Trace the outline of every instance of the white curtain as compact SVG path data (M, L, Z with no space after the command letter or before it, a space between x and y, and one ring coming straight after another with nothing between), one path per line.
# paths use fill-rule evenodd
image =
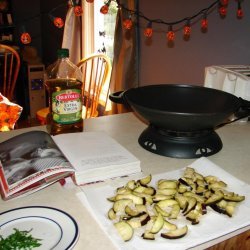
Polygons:
M70 59L75 65L79 62L82 57L82 24L81 17L75 15L74 11L74 7L69 7L66 17L65 22L63 38L62 44L62 48L68 48L70 53Z

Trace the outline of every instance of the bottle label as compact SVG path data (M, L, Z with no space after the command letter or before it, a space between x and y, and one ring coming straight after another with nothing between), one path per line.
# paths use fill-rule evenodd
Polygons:
M77 89L66 89L68 90L64 90L52 93L52 117L54 121L55 122L61 124L71 124L80 121L82 117L82 101L81 90Z

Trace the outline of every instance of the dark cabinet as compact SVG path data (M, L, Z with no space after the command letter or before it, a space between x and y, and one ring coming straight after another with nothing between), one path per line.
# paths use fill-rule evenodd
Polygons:
M8 0L0 0L0 43L7 44L13 44L14 38L13 36L14 32L14 28L15 28L12 17L11 4L12 3Z

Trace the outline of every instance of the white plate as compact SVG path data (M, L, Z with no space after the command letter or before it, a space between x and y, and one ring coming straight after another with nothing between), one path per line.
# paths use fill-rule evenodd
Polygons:
M9 235L13 233L15 228L21 231L26 231L33 230L29 233L35 238L42 239L40 247L36 248L38 250L45 250L54 249L52 250L72 249L77 241L79 234L78 226L76 222L70 215L63 211L55 208L50 207L38 206L30 206L28 207L23 207L9 210L0 214L0 234L5 238Z

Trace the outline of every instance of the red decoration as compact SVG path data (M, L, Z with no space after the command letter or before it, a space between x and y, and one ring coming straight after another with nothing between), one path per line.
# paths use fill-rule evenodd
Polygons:
M78 5L74 7L74 12L76 16L81 16L83 12L82 7L79 5Z
M23 44L27 44L31 43L31 37L29 33L25 32L23 34L22 32L20 39Z
M171 42L174 41L175 37L175 33L173 31L171 26L170 26L168 31L167 34L167 40Z
M64 22L62 18L58 17L55 17L53 21L54 25L59 28L62 28L64 26Z
M144 31L144 35L147 37L152 37L153 33L152 24L152 22L149 22L147 26Z
M107 14L109 10L109 6L106 4L102 6L100 10L101 13L103 14Z
M129 17L127 20L126 18L123 22L123 25L125 29L130 30L131 29L133 24L131 19Z
M206 30L208 27L208 21L206 17L204 17L201 21L201 28L202 30Z
M190 36L191 32L191 28L189 24L188 24L184 26L183 32L184 36Z
M220 6L219 9L219 13L221 17L225 17L227 13L227 8L224 6Z
M91 3L95 2L93 1L95 0L86 0L86 2Z
M153 31L152 27L147 27L144 31L144 35L147 37L152 37L153 33Z
M237 18L241 19L242 17L243 19L244 13L243 15L243 10L240 8L238 8L237 13Z

